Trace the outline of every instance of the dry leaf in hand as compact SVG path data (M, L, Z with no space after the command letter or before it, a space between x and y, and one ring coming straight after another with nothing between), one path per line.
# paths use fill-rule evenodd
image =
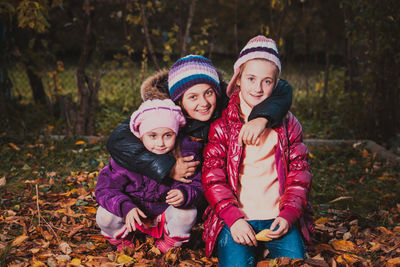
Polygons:
M269 229L265 229L256 234L256 240L259 241L270 241L273 240L265 235L272 230Z

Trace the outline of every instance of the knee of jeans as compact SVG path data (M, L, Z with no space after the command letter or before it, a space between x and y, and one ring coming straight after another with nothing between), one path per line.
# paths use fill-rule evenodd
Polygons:
M192 224L196 221L197 215L197 210L195 209L181 209L177 208L175 209L174 210L173 215L171 219L175 221L183 222L188 224Z

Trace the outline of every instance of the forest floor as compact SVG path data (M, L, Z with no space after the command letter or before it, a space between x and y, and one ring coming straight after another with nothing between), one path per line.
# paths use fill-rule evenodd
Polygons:
M182 266L218 266L217 257L205 258L204 244L201 240L202 229L200 223L194 227L191 241L180 248L175 248L164 254L154 247L154 239L137 234L135 249L126 247L123 251L116 251L101 235L95 221L97 204L93 195L99 170L109 161L104 142L96 141L66 139L62 141L51 140L47 138L20 142L3 132L0 144L0 266ZM348 144L335 146L309 146L313 181L311 200L315 211L316 227L314 242L309 248L306 260L291 261L287 258L260 261L258 266L400 266L400 193L400 166L381 161L361 145Z

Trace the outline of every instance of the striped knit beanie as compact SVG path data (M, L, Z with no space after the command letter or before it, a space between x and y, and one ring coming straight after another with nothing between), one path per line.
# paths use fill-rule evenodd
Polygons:
M170 96L173 101L177 100L183 95L186 90L195 85L204 83L210 85L214 90L218 96L221 94L219 83L220 83L218 75L215 68L212 64L210 60L202 56L196 55L189 55L179 59L173 64L168 74L168 84Z
M245 63L250 60L255 59L264 59L268 60L272 62L276 65L279 70L279 74L281 71L281 65L275 41L264 36L258 35L250 40L241 51L237 60L234 65L234 74L229 83L227 89L227 94L230 98L235 88L235 83L240 71L240 67Z

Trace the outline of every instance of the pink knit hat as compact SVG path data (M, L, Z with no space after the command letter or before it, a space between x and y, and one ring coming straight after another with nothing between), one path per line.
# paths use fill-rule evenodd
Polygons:
M235 82L239 74L240 68L243 64L250 60L255 59L265 59L270 61L274 63L278 68L280 74L281 70L281 65L275 41L262 35L258 35L250 40L241 51L237 60L234 65L234 73L228 85L227 90L227 96L231 96L235 88Z
M142 103L136 111L131 115L130 122L130 129L132 133L139 138L147 132L157 128L164 127L170 128L172 130L177 134L180 127L185 126L186 120L182 112L180 107L176 105L172 100L168 99L160 100L156 99L154 100L148 100Z

